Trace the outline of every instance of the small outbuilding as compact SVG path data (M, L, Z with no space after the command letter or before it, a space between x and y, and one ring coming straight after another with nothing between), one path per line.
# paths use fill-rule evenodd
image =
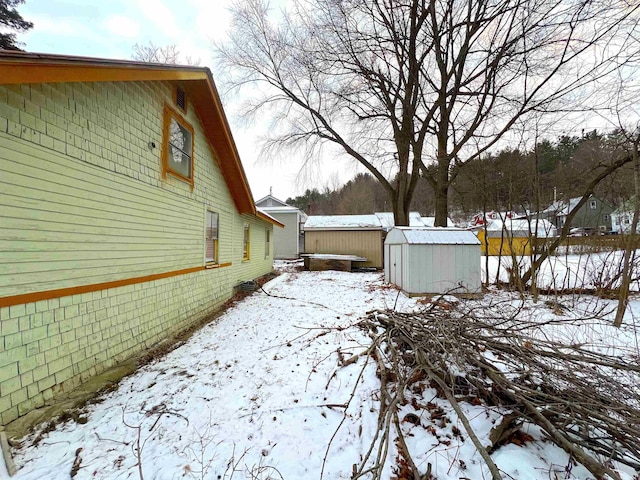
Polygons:
M383 267L383 243L385 231L379 218L373 214L368 215L342 215L320 216L309 216L304 225L304 246L305 254L351 255L366 258L365 262L358 262L358 266L380 269Z
M274 259L293 259L298 258L303 246L302 229L301 227L307 216L303 211L280 200L269 194L256 202L256 207L260 210L284 225L284 228L276 228L273 233L274 247Z
M405 227L396 227L389 232L384 243L384 263L385 281L395 285L408 294L436 294L449 293L458 294L479 293L481 289L481 278L480 241L471 231L453 228Z

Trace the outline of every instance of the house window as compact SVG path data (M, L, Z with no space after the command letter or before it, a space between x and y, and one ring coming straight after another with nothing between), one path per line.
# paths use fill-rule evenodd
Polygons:
M595 210L597 207L597 201L595 200L590 200L589 203L589 208L593 210Z
M270 254L270 232L269 228L265 228L265 258L267 258Z
M219 224L219 214L208 210L206 213L206 225L205 242L206 246L205 251L205 261L208 263L218 263L218 246Z
M609 220L609 214L603 214L603 220L604 222L608 222Z
M243 260L249 260L250 258L250 228L249 224L245 223L244 226L243 249Z
M166 106L164 115L165 115L164 121L165 125L163 139L163 172L166 176L167 172L185 181L193 187L193 151L194 135L193 128L174 110Z

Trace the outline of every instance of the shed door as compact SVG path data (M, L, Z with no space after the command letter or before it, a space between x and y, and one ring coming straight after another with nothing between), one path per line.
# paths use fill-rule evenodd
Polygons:
M389 265L390 277L390 283L402 288L402 245L390 245Z

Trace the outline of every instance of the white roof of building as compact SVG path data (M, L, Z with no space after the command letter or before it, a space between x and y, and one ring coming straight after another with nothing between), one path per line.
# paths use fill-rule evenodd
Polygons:
M581 197L575 197L577 198L572 198L567 201L563 200L559 200L554 202L545 209L542 211L546 213L551 213L555 214L559 216L566 216L577 204L581 199Z
M257 207L255 209L270 219L274 221L277 225L277 226L284 227L280 221L267 213L264 209Z
M284 201L280 200L270 194L264 197L263 197L255 202L257 206L263 207L286 206L292 207L285 203Z
M379 218L375 215L348 215L308 216L304 226L304 230L382 230L382 224Z
M259 208L264 211L274 213L300 213L304 215L304 213L299 209L295 207L291 206L271 206L267 207L263 206L260 206L256 208Z
M435 217L431 216L426 216L428 217L421 217L422 224L427 227L434 227L435 223ZM447 217L447 227L455 227L454 223L451 219Z
M322 229L353 230L358 229L375 230L382 229L388 231L395 227L394 214L391 212L377 212L369 215L338 215L316 216L309 216L304 225L305 230ZM409 227L434 227L435 217L421 217L419 212L409 212ZM452 228L454 224L451 219L447 219L447 226ZM267 210L272 211L271 207Z
M503 230L503 228L510 232L523 232L528 236L529 232L540 238L552 237L556 235L556 228L552 223L544 219L533 219L529 220L525 219L506 219L505 221L499 220L492 220L487 223L486 230L489 232L499 232Z
M299 213L303 219L306 218L306 214L301 210L294 206L289 205L276 198L271 195L268 195L255 202L257 208L258 208L264 213Z
M395 221L393 212L377 212L373 214L380 220L382 225L385 230L389 230L395 226ZM424 226L422 219L419 212L409 212L409 226Z
M387 244L396 244L400 243L417 244L436 244L479 245L480 241L471 231L457 228L417 227L396 227L390 231L385 242Z
M315 216L309 216L304 225L304 230L323 229L352 230L359 229L374 230L383 229L387 231L391 230L395 225L394 216L392 212L378 212L368 215L337 215ZM409 212L409 227L434 227L434 217L421 217L419 212ZM451 219L447 219L447 225L452 228L453 224ZM272 211L269 207L268 211Z

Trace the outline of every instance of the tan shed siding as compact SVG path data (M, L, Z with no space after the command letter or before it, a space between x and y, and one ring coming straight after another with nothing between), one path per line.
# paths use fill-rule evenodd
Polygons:
M305 253L314 253L337 254L356 255L364 257L369 260L362 265L368 267L383 268L383 245L382 232L378 230L376 231L305 231Z

